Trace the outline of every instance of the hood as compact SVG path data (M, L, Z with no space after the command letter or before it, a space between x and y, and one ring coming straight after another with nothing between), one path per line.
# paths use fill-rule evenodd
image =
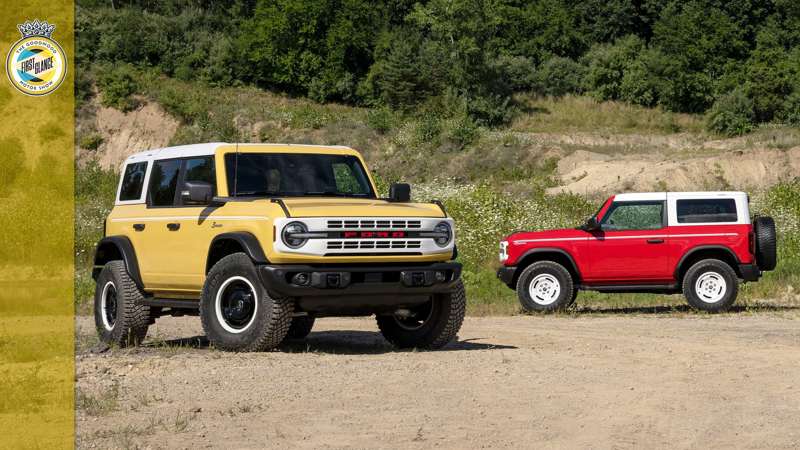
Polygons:
M284 198L283 201L292 217L438 217L445 217L439 206L435 204L425 203L399 203L376 199L334 198Z
M551 239L574 238L586 238L587 234L585 231L572 228L567 228L563 229L529 232L515 232L504 239L511 242L522 240L540 240Z

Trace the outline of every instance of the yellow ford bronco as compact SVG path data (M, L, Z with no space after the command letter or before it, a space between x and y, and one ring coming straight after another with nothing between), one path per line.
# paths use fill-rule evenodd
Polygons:
M138 344L156 318L163 316L199 315L207 337L216 348L235 351L255 351L273 348L285 340L307 337L317 317L375 315L382 335L397 347L440 348L453 339L460 328L465 312L465 291L460 279L461 265L457 262L453 222L440 203L412 203L408 184L392 184L388 198L378 198L374 182L358 152L348 147L275 144L242 144L210 143L158 149L134 154L124 162L114 207L106 220L104 238L97 244L92 275L97 282L94 301L96 329L104 342L121 346Z

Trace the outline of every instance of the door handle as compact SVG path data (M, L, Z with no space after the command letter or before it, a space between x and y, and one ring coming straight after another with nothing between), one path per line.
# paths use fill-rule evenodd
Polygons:
M143 231L145 228L145 224L137 223L138 224L133 224L133 229L136 231Z
M659 244L664 243L664 239L649 239L648 238L647 243L652 244Z
M167 227L170 231L177 231L180 227L180 223L169 223L168 222Z

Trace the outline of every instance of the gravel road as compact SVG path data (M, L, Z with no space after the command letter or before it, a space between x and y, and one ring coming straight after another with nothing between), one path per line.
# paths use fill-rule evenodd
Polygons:
M91 448L543 448L800 448L800 309L792 308L775 312L718 315L609 314L467 318L456 343L436 352L395 351L383 342L372 318L320 319L308 339L268 353L234 354L208 349L197 318L163 318L152 328L144 348L104 351L94 344L91 317L77 319L78 448Z

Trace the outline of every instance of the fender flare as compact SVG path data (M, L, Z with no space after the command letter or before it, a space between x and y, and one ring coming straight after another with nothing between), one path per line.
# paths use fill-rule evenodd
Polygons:
M567 269L572 269L577 277L576 282L582 278L580 270L574 259L569 252L563 249L555 247L546 247L542 248L537 248L531 249L523 253L517 260L518 261L517 265L519 266L519 263L529 256L539 253L557 253L567 258L567 259L572 267L568 267Z
M105 263L118 258L110 258L107 252L113 248L118 253L125 265L127 271L133 281L140 289L144 288L135 251L131 241L125 236L109 236L101 239L96 246L94 258L94 266L92 272L93 279L97 279Z
M269 262L257 238L252 234L248 232L229 232L220 234L214 237L210 243L207 255L206 267L206 271L210 269L209 263L211 262L212 249L221 241L234 241L239 245L255 264L266 264Z
M738 273L739 270L738 265L740 261L737 255L728 247L721 245L702 245L693 247L682 256L675 267L674 275L676 280L680 280L681 271L683 264L693 255L701 251L709 250L722 251L728 255L736 263L736 267L731 267Z

